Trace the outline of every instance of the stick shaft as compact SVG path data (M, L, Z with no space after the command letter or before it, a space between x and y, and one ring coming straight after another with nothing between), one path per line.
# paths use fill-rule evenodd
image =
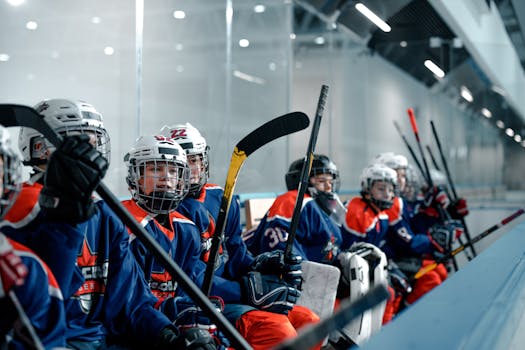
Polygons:
M315 147L320 127L323 112L326 101L328 90L328 85L322 85L319 98L314 121L312 128L307 151L301 174L298 192L293 212L284 253L285 257L291 257L293 245L294 242L299 221L303 200L309 180L309 175L314 157Z

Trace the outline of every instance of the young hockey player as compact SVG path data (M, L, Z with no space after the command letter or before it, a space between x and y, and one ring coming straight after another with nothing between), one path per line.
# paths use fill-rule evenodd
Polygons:
M19 146L27 164L35 166L36 173L31 182L26 184L8 216L9 221L3 230L17 240L27 243L48 265L55 275L65 299L67 328L66 335L68 347L75 349L104 349L110 346L108 342L129 342L134 347L166 349L176 347L185 348L186 339L164 314L154 309L155 298L144 280L141 270L129 249L129 235L122 222L102 200L94 201L92 193L105 173L109 164L101 152L94 150L93 145L109 151L107 132L103 127L101 115L90 105L84 102L60 99L41 101L35 108L52 128L64 137L64 141L56 151L42 135L29 128L21 128ZM36 232L46 221L65 222L75 229L70 232L61 230ZM43 180L43 168L47 169Z
M187 193L189 186L189 169L184 150L174 141L163 136L151 136L139 137L124 158L128 171L126 180L133 199L121 202L144 227L187 275L196 279L200 258L200 249L199 232L193 222L177 212L176 208ZM157 300L156 306L162 310L177 325L185 328L185 332L197 332L204 328L216 336L216 328L178 288L177 284L165 269L140 241L131 235L131 248ZM222 300L216 297L212 299L218 304L218 309L222 311ZM192 324L199 324L199 327L191 327ZM213 343L203 345L208 345L212 348Z
M294 287L300 277L300 259L285 263L283 255L278 253L261 255L254 258L248 251L241 237L239 205L238 201L232 201L226 223L225 236L216 265L212 293L222 296L226 302L225 316L234 323L241 333L255 349L266 349L277 345L285 339L297 335L295 330L307 324L319 322L319 318L312 311L294 304L300 294ZM201 232L202 251L201 258L208 263L211 236L215 235L215 223L218 217L224 190L220 186L208 183L209 169L208 147L206 141L199 131L190 124L186 123L169 127L164 127L161 132L177 141L186 152L191 171L190 182L190 191L178 209L196 223ZM263 288L263 295L250 295L252 281L260 284ZM282 287L289 288L288 294L275 294ZM284 280L277 276L280 272L284 275Z
M340 185L340 177L336 165L326 156L315 153L308 181L308 188L304 198L293 248L297 252L306 260L336 266L341 272L337 295L339 299L348 298L355 299L367 292L370 284L386 283L386 259L381 251L372 245L361 245L358 249L350 250L350 246L344 247L340 230L345 217L346 212L337 195ZM304 159L299 159L291 163L285 179L288 192L278 196L253 233L248 233L247 241L251 250L257 253L281 249L285 249L288 233L297 196ZM372 313L368 312L359 320L352 323L343 329L344 336L340 339L338 335L331 335L331 342L339 347L362 343L381 327L381 317L373 317L376 313L382 316L384 305ZM362 271L362 274L351 273L351 271ZM371 275L372 281L368 281Z
M383 250L389 260L389 279L392 287L391 291L392 297L387 304L383 321L385 323L391 320L398 309L402 299L400 294L394 295L394 289L404 294L410 291L406 276L393 263L398 257L408 254L418 255L440 253L446 254L450 250L448 233L440 230L430 230L428 234L413 234L409 226L401 217L403 203L395 194L395 188L397 184L397 172L383 164L376 163L368 166L363 171L361 177L361 196L353 198L347 205L347 215L342 230L344 246L350 246L358 242L365 242L373 244Z
M375 159L376 162L383 164L396 171L398 178L398 192L402 196L396 196L394 205L387 211L391 220L390 224L394 225L401 221L411 229L411 234L423 234L422 238L432 231L437 238L439 231L450 241L441 242L447 248L442 251L434 251L431 255L427 250L422 254L417 254L413 251L402 248L396 250L395 261L401 270L411 279L418 272L419 268L435 262L435 258L443 257L445 252L449 250L453 240L463 232L459 223L450 221L445 222L440 218L437 206L441 206L445 210L449 202L447 194L442 190L443 181L435 182L439 189L432 192L432 200L426 201L428 205L420 206L418 202L408 201L404 194L409 194L407 190L407 180L408 162L406 157L389 152L379 154ZM411 304L440 284L446 279L448 274L445 265L439 264L437 268L428 272L416 280L412 280L412 292L406 296L406 303ZM419 192L420 188L413 188L413 191ZM415 180L411 179L410 183L415 185ZM428 209L420 212L422 206ZM427 212L434 213L428 217ZM410 199L414 199L414 195L412 195ZM416 175L411 172L411 176Z
M20 326L14 326L20 316L13 302L19 302L38 339L45 348L60 347L65 347L65 325L63 298L57 283L52 273L42 260L29 249L21 244L7 238L0 232L0 309L2 313L0 320L0 348L12 349L22 349L34 346L35 340L21 333ZM11 145L11 141L7 130L0 125L0 191L2 195L0 199L0 221L13 204L20 189L21 171L21 161ZM12 301L12 295L8 295L12 291L16 299Z

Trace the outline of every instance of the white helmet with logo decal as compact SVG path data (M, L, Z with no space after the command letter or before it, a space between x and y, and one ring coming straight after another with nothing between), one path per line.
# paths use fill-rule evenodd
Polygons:
M137 139L130 151L124 157L128 170L127 181L132 197L138 204L149 212L159 214L165 214L174 210L187 194L189 189L189 169L185 152L177 142L164 136L143 136Z
M109 161L110 159L110 138L105 128L104 128L102 115L90 104L83 101L64 99L51 99L39 102L34 108L52 128L63 136L81 133L85 133L89 135L93 138L92 142L95 148ZM38 165L45 164L50 154L54 149L50 142L45 139L42 134L31 128L25 127L21 127L19 135L19 146L25 165Z
M209 174L209 147L205 139L197 129L189 123L184 123L171 126L164 126L160 131L162 135L169 137L178 142L181 147L185 150L188 157L189 166L192 167L192 162L196 160L200 160L200 168L196 170L199 172L194 176L192 168L190 190L189 195L193 197L198 196L203 186L208 182Z

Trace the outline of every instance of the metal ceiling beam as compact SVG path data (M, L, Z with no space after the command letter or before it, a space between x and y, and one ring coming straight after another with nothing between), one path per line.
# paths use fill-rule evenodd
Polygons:
M525 75L515 49L506 32L501 19L495 6L488 7L484 2L477 2L470 0L459 1L455 0L429 0L429 2L442 17L449 26L463 42L476 62L493 83L504 90L506 100L520 116L525 121Z

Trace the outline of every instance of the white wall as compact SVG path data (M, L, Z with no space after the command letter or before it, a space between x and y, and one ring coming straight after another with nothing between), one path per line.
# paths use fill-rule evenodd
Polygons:
M429 120L434 119L444 145L450 167L459 186L502 184L503 149L496 132L478 119L472 119L450 104L444 96L434 94L404 73L377 56L370 56L364 49L345 38L339 49L329 43L321 47L303 46L305 38L291 39L293 3L285 0L265 1L266 11L260 14L252 12L255 0L232 1L234 11L231 27L226 26L225 11L227 1L205 0L196 2L166 1L145 2L142 61L138 60L135 49L135 5L126 1L94 1L78 3L65 0L58 0L50 4L29 2L17 9L0 2L0 51L10 53L11 60L0 63L0 102L22 103L32 105L45 98L67 97L83 99L93 104L103 115L112 139L112 162L106 181L119 197L128 195L124 179L127 171L121 159L139 133L156 133L163 125L189 121L200 129L212 147L211 180L223 185L234 144L264 122L293 110L304 111L313 119L322 82L330 85L329 98L316 149L333 157L340 168L345 190L357 190L360 171L375 154L388 150L407 153L391 122L397 120L415 148L406 113L408 106L416 109L422 141L431 142ZM236 192L284 192L284 174L290 162L305 155L309 134L308 130L271 143L249 157L240 174ZM24 26L28 18L37 21L40 29L30 33ZM258 83L242 80L232 74L237 70L255 78ZM184 20L175 20L172 14L175 9L184 9L187 15ZM115 52L111 57L103 54L104 46L114 46ZM250 39L250 46L242 49L237 42L242 38ZM101 16L100 24L90 23L93 16ZM335 32L326 34L328 38L345 36ZM141 71L141 82L137 78L138 67Z

